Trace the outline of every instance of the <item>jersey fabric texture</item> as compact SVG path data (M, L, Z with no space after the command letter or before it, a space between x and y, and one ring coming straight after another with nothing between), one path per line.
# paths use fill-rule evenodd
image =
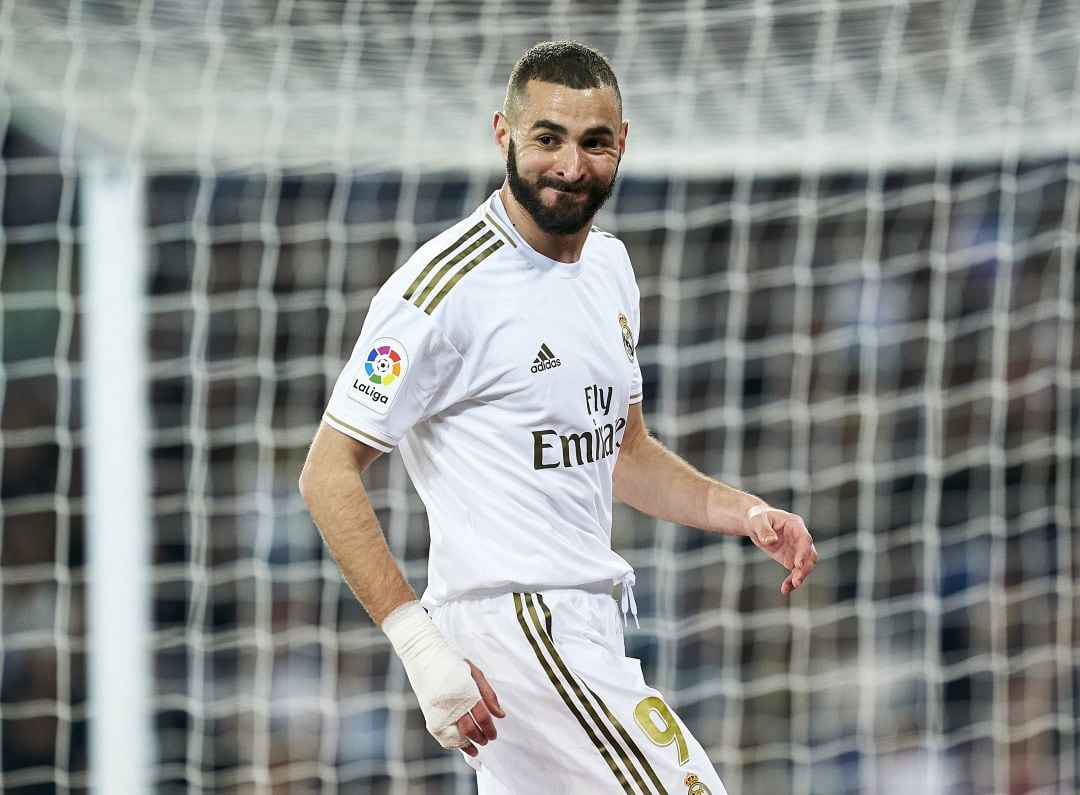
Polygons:
M577 263L559 263L536 252L515 232L496 193L469 216L420 248L382 287L373 300L352 355L336 383L323 419L332 427L386 453L399 445L406 468L427 509L431 544L424 604L429 608L462 595L485 595L633 579L630 565L610 548L612 476L630 404L641 400L641 374L635 350L639 327L639 294L626 250L620 241L594 227Z
M584 589L557 589L536 593L514 593L478 599L457 599L432 609L433 621L453 645L481 669L497 694L507 716L497 722L498 738L484 746L478 746L478 757L465 760L477 770L478 795L551 795L555 793L632 793L636 795L725 795L726 791L703 748L656 690L645 684L639 662L624 655L622 619L617 605L608 592L592 593Z

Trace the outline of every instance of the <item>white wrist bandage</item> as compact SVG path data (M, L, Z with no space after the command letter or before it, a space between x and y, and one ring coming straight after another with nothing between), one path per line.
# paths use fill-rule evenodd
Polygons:
M446 748L461 748L469 744L469 740L457 730L456 721L473 707L481 698L478 688L472 677L468 663L448 643L419 603L415 601L399 606L383 621L381 628L388 638L402 661L425 718L428 731Z
M761 514L777 510L766 504L760 504L751 507L747 512L747 519L752 519Z

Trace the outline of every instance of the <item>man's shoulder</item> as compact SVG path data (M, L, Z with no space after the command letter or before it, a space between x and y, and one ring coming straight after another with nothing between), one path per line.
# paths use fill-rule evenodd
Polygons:
M628 250L622 240L610 232L594 225L591 229L587 240L586 249L591 259L599 260L632 278L633 270Z
M474 212L440 233L418 248L398 270L387 284L387 289L398 291L403 299L430 315L471 271L501 252L512 250L517 244L486 206L483 205Z
M613 253L625 258L629 258L626 247L622 240L609 231L593 224L590 229L588 240L589 245L594 247L599 250L609 253Z
M461 255L461 259L467 259L469 253L486 251L489 247L496 251L503 246L512 247L516 245L503 227L502 223L495 218L485 204L419 246L400 268L399 272L420 272L432 265L440 265Z

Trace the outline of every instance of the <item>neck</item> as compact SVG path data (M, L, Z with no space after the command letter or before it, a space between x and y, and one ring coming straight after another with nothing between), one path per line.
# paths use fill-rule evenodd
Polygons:
M558 262L573 263L579 261L592 224L586 224L579 232L569 235L551 235L540 228L529 213L523 208L513 195L508 185L505 181L500 191L500 198L507 213L516 230L534 250Z

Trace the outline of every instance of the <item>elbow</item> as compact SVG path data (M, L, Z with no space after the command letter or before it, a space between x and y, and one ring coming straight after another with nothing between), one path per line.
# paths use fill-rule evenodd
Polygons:
M307 507L309 505L310 489L311 488L309 471L306 462L301 471L298 481L298 489L302 500Z
M627 502L626 495L631 487L627 483L632 467L632 463L627 450L621 450L614 468L612 478L612 490L613 496L623 502Z
M317 479L314 472L315 468L309 456L305 462L301 470L298 481L298 490L305 505L310 511L315 495Z

